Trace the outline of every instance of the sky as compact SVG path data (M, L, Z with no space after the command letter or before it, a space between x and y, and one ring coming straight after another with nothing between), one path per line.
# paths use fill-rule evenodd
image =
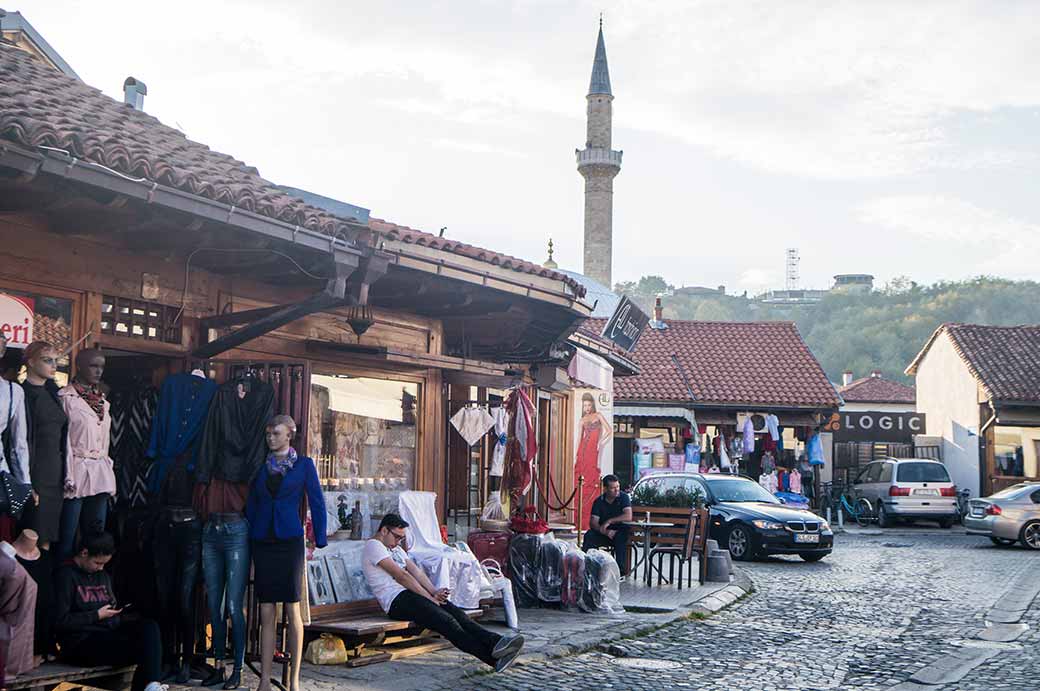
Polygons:
M672 285L725 285L730 293L784 288L786 248L800 250L800 288L826 288L836 273L870 273L881 283L902 275L923 283L985 275L1040 280L1040 2L989 0L820 1L482 0L366 2L322 0L149 3L116 1L8 0L4 9L20 11L87 83L120 100L129 74L148 84L145 110L194 139L255 166L265 178L369 208L378 217L509 254L542 263L551 237L560 267L581 271L583 182L575 167L574 150L585 145L585 106L600 11L602 15L614 100L613 146L625 153L614 188L614 282L661 274Z

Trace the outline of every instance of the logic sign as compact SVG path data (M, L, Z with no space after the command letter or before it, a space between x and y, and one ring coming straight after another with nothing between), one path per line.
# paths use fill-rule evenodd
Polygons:
M602 332L602 337L614 343L627 352L632 352L639 338L649 321L649 317L644 313L626 296L620 302Z
M25 348L33 341L34 301L30 298L18 297L0 293L0 335L6 338L8 347Z
M896 413L872 411L862 412L835 413L824 427L824 431L832 431L834 441L896 442L911 443L913 435L925 434L925 413Z

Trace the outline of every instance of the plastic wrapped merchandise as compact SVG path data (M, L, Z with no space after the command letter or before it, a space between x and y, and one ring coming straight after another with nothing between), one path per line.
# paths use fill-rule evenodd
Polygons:
M575 545L568 543L563 543L566 545L563 562L561 592L561 603L565 608L573 610L579 608L585 589L585 567L586 559L585 554Z
M598 549L592 549L586 552L585 563L585 592L578 606L584 611L592 613L624 613L620 600L620 572L617 563L609 553Z
M517 534L510 540L508 569L512 582L517 606L524 608L538 607L538 572L541 550L542 536L530 534Z
M565 543L557 540L551 533L544 537L540 547L537 587L537 593L539 601L547 603L557 603L561 601L562 576L565 548Z

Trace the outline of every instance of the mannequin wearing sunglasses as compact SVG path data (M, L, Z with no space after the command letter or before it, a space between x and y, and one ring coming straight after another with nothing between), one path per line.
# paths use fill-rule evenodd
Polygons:
M385 514L375 536L366 543L362 558L363 570L369 585L384 611L392 618L403 621L413 621L426 628L438 632L459 649L481 660L499 671L503 671L515 661L521 651L524 641L521 635L502 636L482 627L470 619L466 613L447 600L451 592L445 588L437 589L418 565L408 557L403 548L408 523L395 513Z
M35 341L26 348L23 357L26 369L26 378L22 385L24 389L31 479L33 489L38 498L37 505L27 508L24 524L38 533L40 549L47 550L58 540L63 498L66 438L68 420L58 397L58 387L54 380L57 372L57 351L51 344L43 341Z

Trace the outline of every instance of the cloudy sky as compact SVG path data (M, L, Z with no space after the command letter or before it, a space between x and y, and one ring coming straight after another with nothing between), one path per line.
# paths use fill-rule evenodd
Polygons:
M21 11L86 81L118 99L127 74L147 82L146 110L195 139L252 164L267 178L371 208L374 215L490 248L542 262L548 237L555 240L559 265L580 271L583 189L572 152L584 143L585 102L600 10L604 11L606 41L615 101L614 147L625 151L623 170L615 182L614 281L658 273L675 285L726 285L731 292L783 287L785 248L800 249L802 287L826 287L834 273L873 273L882 282L902 274L922 283L984 274L1040 279L1040 2L925 0L836 2L584 0L374 2L320 0L151 3L34 0L4 7Z

